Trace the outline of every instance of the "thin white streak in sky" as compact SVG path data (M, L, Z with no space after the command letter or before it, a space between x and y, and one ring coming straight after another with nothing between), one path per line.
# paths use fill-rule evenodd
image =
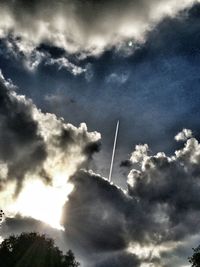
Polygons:
M115 133L115 137L114 142L112 155L110 169L109 178L109 182L111 182L112 176L113 165L115 154L115 152L117 140L119 127L119 122L118 120Z

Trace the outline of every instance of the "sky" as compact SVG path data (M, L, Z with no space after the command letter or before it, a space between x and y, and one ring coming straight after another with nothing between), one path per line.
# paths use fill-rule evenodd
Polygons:
M28 1L22 0L0 0L0 207L6 215L0 228L0 241L12 234L18 234L25 231L39 231L55 239L57 245L64 251L71 248L83 267L189 267L188 258L192 253L192 248L200 244L199 230L200 206L199 192L200 188L200 131L199 123L200 111L200 1L196 0L106 0L39 0ZM108 181L116 124L119 119L120 123L113 169L112 182Z

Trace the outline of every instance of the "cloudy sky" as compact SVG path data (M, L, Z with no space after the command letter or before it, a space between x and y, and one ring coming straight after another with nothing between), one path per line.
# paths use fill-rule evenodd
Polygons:
M196 0L57 0L0 0L0 209L4 209L5 217L0 229L0 241L12 233L18 234L24 231L36 231L47 234L56 240L59 247L64 250L71 248L83 267L187 267L192 248L200 244L199 224L200 220L200 122L200 1ZM111 184L108 178L116 124L119 119L120 124Z

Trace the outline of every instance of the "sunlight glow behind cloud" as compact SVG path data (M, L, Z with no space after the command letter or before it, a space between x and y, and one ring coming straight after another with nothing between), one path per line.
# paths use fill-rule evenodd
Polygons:
M14 214L18 213L23 216L31 217L35 219L40 220L48 224L54 228L61 230L65 229L60 225L60 221L62 213L62 208L64 204L67 200L67 196L71 193L73 189L73 184L67 183L65 187L59 186L54 186L46 185L40 180L33 180L26 182L22 191L17 199L8 209L9 212Z

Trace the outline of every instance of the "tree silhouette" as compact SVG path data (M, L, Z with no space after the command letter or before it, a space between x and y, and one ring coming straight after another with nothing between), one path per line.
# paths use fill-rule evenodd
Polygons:
M192 267L200 267L200 246L196 247L198 248L193 248L193 252L194 251L192 256L190 258L189 256L189 261L192 265Z
M0 209L0 225L3 221L4 215L5 215L2 209Z
M23 233L18 236L11 236L3 241L0 245L0 266L3 267L78 267L79 263L75 259L73 252L70 250L64 255L54 243L54 241L50 238L48 238L44 235L40 235L36 233Z

